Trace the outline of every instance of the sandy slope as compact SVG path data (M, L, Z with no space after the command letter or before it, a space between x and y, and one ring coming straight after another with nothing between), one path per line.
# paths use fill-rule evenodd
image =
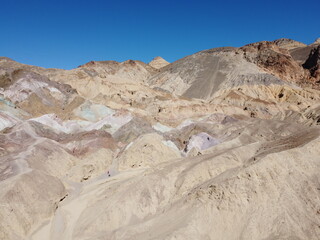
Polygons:
M104 175L97 179L81 185L70 191L70 195L61 203L50 223L36 232L31 239L40 239L49 235L54 239L211 239L291 239L295 237L299 239L318 239L320 221L319 206L319 186L320 180L317 173L320 164L319 159L319 129L305 129L284 137L279 137L272 141L254 142L245 144L241 135L235 139L242 142L241 146L234 146L234 139L207 150L208 154L199 156L173 160L147 168L122 172L110 177ZM275 123L270 122L262 125L271 127Z

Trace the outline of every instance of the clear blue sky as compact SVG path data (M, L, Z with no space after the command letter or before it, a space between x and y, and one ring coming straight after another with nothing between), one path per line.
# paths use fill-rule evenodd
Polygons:
M99 0L84 1L80 0L0 0L0 56L6 56L23 63L47 67L70 69L92 60L110 60L123 61L128 59L141 60L148 63L154 56L161 56L171 62L201 50L222 46L240 46L253 42L264 40L272 40L283 37L295 39L309 44L320 36L320 20L319 16L320 0L289 1L285 0L271 1L236 1L222 0L218 1L186 0L165 0L157 1L121 0L117 1Z

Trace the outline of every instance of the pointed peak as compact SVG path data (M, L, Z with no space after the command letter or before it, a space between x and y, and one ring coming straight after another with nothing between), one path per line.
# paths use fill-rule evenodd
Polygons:
M158 69L162 68L168 65L169 63L170 65L170 63L166 61L166 60L159 56L158 56L154 58L153 59L150 63L149 61L149 64L150 66L155 68Z
M317 38L313 44L320 44L320 38Z
M156 56L158 57L154 57L153 60L165 60L160 56Z

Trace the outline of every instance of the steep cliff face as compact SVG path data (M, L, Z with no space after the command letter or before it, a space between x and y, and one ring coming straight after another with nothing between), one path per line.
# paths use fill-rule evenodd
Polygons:
M317 81L319 82L320 80L320 45L312 49L307 60L306 61L302 66L310 71L311 76Z

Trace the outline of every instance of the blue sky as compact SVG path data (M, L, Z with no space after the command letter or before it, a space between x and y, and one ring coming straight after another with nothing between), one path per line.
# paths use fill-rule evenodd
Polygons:
M320 22L318 12L320 5L320 0L290 1L285 0L271 1L231 1L227 0L217 1L188 0L182 1L178 0L146 1L133 0L111 1L93 0L89 1L35 0L1 0L0 29L0 56L6 56L23 63L45 67L69 69L76 67L91 60L110 60L123 61L128 59L141 60L148 63L154 56L161 56L171 62L190 54L205 49L223 46L240 46L253 42L264 40L272 40L283 37L290 38L310 44L320 35Z

